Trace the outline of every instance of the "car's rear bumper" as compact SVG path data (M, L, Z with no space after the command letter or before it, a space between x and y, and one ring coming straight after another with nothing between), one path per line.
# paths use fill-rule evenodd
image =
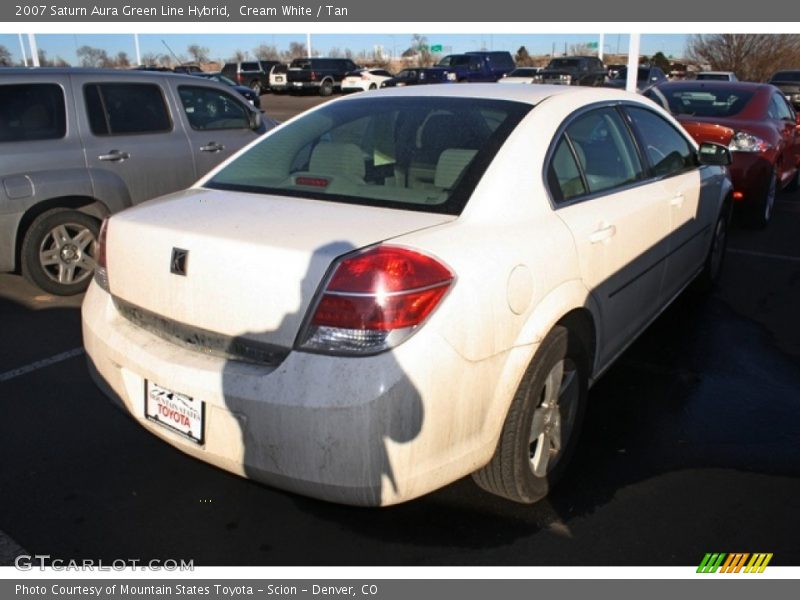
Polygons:
M485 425L494 387L486 384L502 367L503 356L474 364L462 358L435 331L422 329L394 351L371 357L349 358L291 352L279 367L268 367L224 359L181 348L133 325L118 313L110 296L93 283L88 291L83 306L83 339L95 378L108 395L146 429L186 453L231 472L291 491L335 502L359 505L388 505L408 500L443 486L479 468L491 457L498 432ZM145 418L145 380L205 402L204 444L200 445Z

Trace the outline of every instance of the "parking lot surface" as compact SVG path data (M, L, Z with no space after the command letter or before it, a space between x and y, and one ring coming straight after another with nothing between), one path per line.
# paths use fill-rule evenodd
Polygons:
M142 430L105 398L90 380L81 346L79 298L61 299L43 294L15 275L0 275L0 402L5 417L0 421L0 532L0 564L10 564L19 548L57 558L193 559L196 565L697 565L706 552L772 552L774 565L800 565L796 508L800 490L800 318L796 315L800 288L800 193L780 195L773 223L763 232L734 227L720 288L708 298L688 293L679 298L612 367L590 392L589 412L574 464L562 484L545 500L533 506L515 505L481 492L468 478L408 504L382 509L366 509L328 504L264 487L193 460ZM320 98L264 95L264 108L271 117L287 119L297 102L315 104Z

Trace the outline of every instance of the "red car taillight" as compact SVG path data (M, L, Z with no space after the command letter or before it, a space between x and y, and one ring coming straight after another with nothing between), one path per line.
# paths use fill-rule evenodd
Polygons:
M108 217L102 222L98 236L97 243L97 251L95 272L94 276L95 280L101 288L108 292L110 292L107 269L107 258L106 253L107 239Z
M376 246L358 254L346 256L336 263L309 320L299 345L301 349L336 354L374 354L396 346L414 332L432 313L452 285L455 276L447 267L432 257L404 248L392 246Z
M311 71L310 74L310 80L312 81L316 81L316 73L313 71Z

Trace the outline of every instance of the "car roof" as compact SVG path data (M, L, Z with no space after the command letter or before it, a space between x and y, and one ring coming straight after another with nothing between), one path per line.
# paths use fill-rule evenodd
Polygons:
M606 88L598 88L578 86L543 85L517 86L498 85L494 83L473 83L468 85L444 84L425 86L413 86L409 88L387 88L376 92L376 94L396 96L421 96L505 100L520 102L535 105L547 98L555 96L585 96L587 102L619 99L634 99L640 102L642 98L639 94ZM347 96L337 101L349 101L358 99L358 96ZM372 98L379 97L373 94Z
M766 89L774 89L773 85L754 82L732 81L698 80L680 80L660 83L656 86L662 89L681 88L679 87L689 88L727 89L749 90L754 92Z
M153 71L135 68L125 69L74 67L6 67L0 70L0 78L3 75L39 75L45 78L52 75L97 75L105 77L121 77L133 75L139 77L193 77L185 73L178 73L171 71Z

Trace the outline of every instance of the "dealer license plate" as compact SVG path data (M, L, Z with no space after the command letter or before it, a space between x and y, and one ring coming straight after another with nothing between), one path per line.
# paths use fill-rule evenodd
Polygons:
M204 402L165 388L149 381L145 381L145 415L147 419L183 436L201 446L204 442L205 408Z

